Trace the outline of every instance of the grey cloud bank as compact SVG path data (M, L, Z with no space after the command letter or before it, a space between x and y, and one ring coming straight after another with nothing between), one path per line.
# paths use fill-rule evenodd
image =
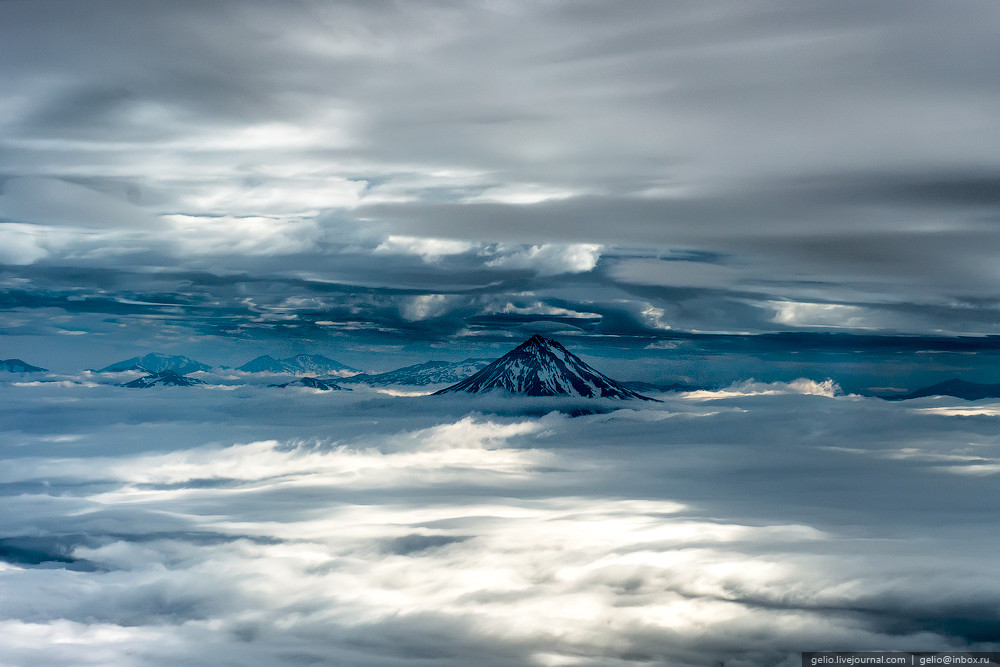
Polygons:
M268 298L265 282L293 277L361 289L410 289L421 305L390 303L374 312L343 296L352 344L417 321L418 336L449 342L485 309L463 298L469 289L499 300L530 291L546 304L588 313L591 299L557 288L568 283L600 288L632 328L649 307L669 313L662 325L677 330L756 332L814 328L943 335L997 333L997 140L996 7L988 2L964 2L959 10L937 2L835 3L605 3L437 2L411 6L378 3L166 3L87 0L79 3L7 2L0 9L5 90L0 135L0 258L7 285L39 292L71 286L83 299L124 302L161 276L192 271L265 279L247 293L210 295L211 308L239 309ZM68 319L97 340L141 338L145 313L128 313L111 332L69 312ZM200 318L237 331L202 302L200 314L174 313L176 326L198 328ZM277 319L308 315L309 308L289 302ZM133 286L115 284L114 271L132 272ZM54 286L39 276L61 274L70 280ZM28 334L31 324L4 330ZM324 321L346 322L336 311Z

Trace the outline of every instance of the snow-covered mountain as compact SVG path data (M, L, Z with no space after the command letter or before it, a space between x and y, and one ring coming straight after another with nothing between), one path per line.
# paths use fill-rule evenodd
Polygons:
M0 370L15 373L22 373L45 372L48 370L46 369L29 364L19 359L11 358L12 359L0 360Z
M948 396L960 398L967 400L978 400L986 398L1000 398L1000 384L984 384L965 381L956 378L938 383L934 385L916 390L906 395L885 397L889 400L905 400L933 396Z
M300 373L319 374L353 374L359 372L353 368L322 355L313 355L302 354L283 359L276 359L268 355L262 355L237 368L239 371L255 373L259 372L296 374Z
M186 377L171 370L164 370L130 381L119 386L130 388L147 388L157 386L192 386L205 383L202 380Z
M434 360L393 370L388 372L377 374L360 374L341 380L345 382L357 382L377 386L400 385L427 386L425 385L454 383L469 377L491 363L493 359L482 359L470 358L458 362L438 361Z
M341 390L351 391L350 388L340 386L330 381L308 376L290 382L277 384L269 384L270 387L286 388L291 386L298 387L306 387L322 391Z
M150 353L140 357L133 357L110 365L99 370L99 372L120 372L132 370L139 370L154 374L164 371L171 371L176 374L181 375L197 371L211 371L212 367L184 356L177 355L171 356L159 353Z
M514 394L532 396L564 396L594 398L602 397L609 398L653 400L629 389L592 368L556 341L537 335L465 380L434 393L466 392L479 393L494 390L503 390Z

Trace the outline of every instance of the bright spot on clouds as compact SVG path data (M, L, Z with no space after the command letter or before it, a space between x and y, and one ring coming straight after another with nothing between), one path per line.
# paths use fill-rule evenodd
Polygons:
M417 255L428 263L434 263L447 256L468 253L475 250L487 260L483 263L486 268L530 270L540 276L550 276L567 273L583 273L593 270L600 257L602 246L598 244L545 244L524 246L505 244L490 245L456 240L390 235L374 249L374 253L388 255Z
M449 309L454 297L442 294L418 295L406 300L401 308L401 314L407 321L419 321L445 314Z
M674 341L656 341L645 346L645 349L650 350L672 350L680 347L681 343Z
M465 200L471 203L482 202L523 205L529 205L549 201L565 199L575 196L576 192L549 188L539 185L522 185L512 184L507 186L489 188L480 194Z
M975 416L979 415L988 416L1000 416L1000 404L984 404L978 403L973 406L951 406L916 408L915 411L922 413L931 414L957 416Z
M812 395L833 398L843 395L841 389L833 380L816 381L805 378L800 378L790 382L778 382L768 383L758 382L752 379L741 381L719 390L700 390L685 393L685 397L691 400L712 400L739 397L760 396L784 394Z
M646 304L639 313L645 323L652 328L664 330L670 330L671 326L665 321L666 314L664 309L650 304Z
M420 256L426 262L434 262L445 256L465 253L476 247L473 243L455 240L426 238L395 235L390 235L374 249L374 253L391 255L396 254L408 254Z
M600 319L601 315L593 313L584 312L553 306L537 301L529 301L516 304L509 302L502 305L496 304L491 307L486 309L486 312L497 312L501 313L525 315L525 314L588 319Z
M0 224L0 261L6 264L19 265L25 265L30 264L48 255L48 251L43 246L46 235L45 230L32 225L10 223Z
M176 147L208 151L228 150L245 151L255 151L271 149L303 149L316 146L322 146L326 148L345 148L350 146L353 141L345 126L351 122L350 114L340 113L326 119L324 123L309 127L298 124L273 122L250 125L222 130L217 129L187 144Z
M165 236L164 241L174 246L179 255L213 255L231 253L254 255L291 254L311 249L321 234L314 220L256 216L242 217L228 215L212 217L180 215L166 215L162 217L170 226L170 234Z
M542 244L516 249L501 245L497 249L497 257L486 262L489 267L533 270L539 275L545 276L566 273L581 273L593 270L601 254L602 246L597 244Z
M837 304L808 303L788 301L773 301L768 304L775 309L774 321L784 325L799 327L814 327L862 329L869 328L866 321L865 311L862 307Z
M331 208L349 208L358 205L365 186L362 182L348 180L341 177L309 177L299 176L295 178L261 177L261 182L249 187L244 184L200 186L193 186L184 194L181 205L191 209L215 215L249 216L272 215L295 216L316 215L319 211Z

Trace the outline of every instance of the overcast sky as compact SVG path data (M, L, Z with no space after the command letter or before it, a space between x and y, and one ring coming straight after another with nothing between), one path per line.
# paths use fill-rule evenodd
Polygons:
M623 341L640 349L679 332L740 333L815 331L946 336L1000 333L1000 74L1000 7L994 2L518 2L155 2L151 0L7 0L0 3L0 326L7 355L51 365L88 355L110 363L119 352L217 350L238 363L258 351L399 352L435 345L459 355L546 331L582 345Z

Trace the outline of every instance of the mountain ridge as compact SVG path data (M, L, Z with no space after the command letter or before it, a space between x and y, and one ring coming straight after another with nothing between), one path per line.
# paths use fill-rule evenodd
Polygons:
M907 400L932 396L949 396L969 400L978 400L986 398L1000 398L1000 384L987 384L971 382L956 378L952 378L914 391L901 396L881 396L887 400Z
M322 355L301 354L281 359L277 359L269 355L261 355L236 368L236 370L244 372L297 373L336 373L341 372L358 373L358 370Z
M145 355L133 357L109 365L96 372L108 373L135 370L139 370L154 374L165 371L171 371L179 375L183 375L197 371L211 371L213 367L181 355L169 355L152 352Z
M8 359L0 360L0 370L2 370L13 373L24 373L47 372L47 369L29 364L18 358L12 358Z
M423 386L433 384L455 383L472 375L494 361L494 359L468 358L458 362L432 360L399 368L382 373L374 374L362 373L339 381L361 383L377 386L394 385L400 385Z

